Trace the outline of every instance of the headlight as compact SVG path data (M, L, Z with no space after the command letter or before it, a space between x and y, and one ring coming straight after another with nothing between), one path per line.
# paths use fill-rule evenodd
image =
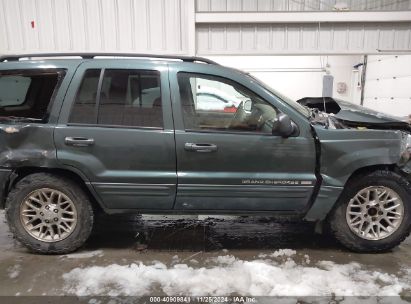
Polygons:
M411 157L411 134L405 133L404 133L402 142L401 153L402 159L406 159L407 162Z
M405 138L405 150L409 152L410 154L411 152L411 134L407 134Z
M402 145L402 151L401 158L399 164L403 166L402 170L407 173L411 175L411 134L407 133L405 133L403 138Z

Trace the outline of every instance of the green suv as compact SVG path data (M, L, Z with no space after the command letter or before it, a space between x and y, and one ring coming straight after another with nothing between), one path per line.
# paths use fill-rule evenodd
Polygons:
M205 58L136 54L26 54L0 57L0 204L5 210L10 229L18 240L33 251L41 253L66 253L76 250L86 241L92 230L94 213L101 211L109 213L126 212L169 214L220 214L261 215L316 222L319 229L326 227L347 248L360 252L375 252L388 250L402 242L409 234L411 226L411 127L409 123L350 103L330 98L305 98L296 102L282 96L250 75L222 66Z

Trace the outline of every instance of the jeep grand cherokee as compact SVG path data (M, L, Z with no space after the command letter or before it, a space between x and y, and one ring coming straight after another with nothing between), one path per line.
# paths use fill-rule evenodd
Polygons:
M409 235L411 224L411 128L409 123L356 105L330 98L306 98L296 102L286 98L251 76L203 58L128 54L26 54L0 57L0 205L6 209L7 221L16 238L33 251L41 253L67 253L75 250L87 240L93 228L93 216L97 211L150 213L268 215L315 222L329 228L338 240L351 250L362 252L384 251L396 246ZM219 111L197 100L204 90L220 92L233 103L231 111Z

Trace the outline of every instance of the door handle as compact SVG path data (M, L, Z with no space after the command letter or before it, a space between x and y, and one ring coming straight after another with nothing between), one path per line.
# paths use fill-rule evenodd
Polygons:
M65 137L65 144L68 145L82 147L86 146L90 146L94 144L94 140L93 138L75 137Z
M197 143L199 144L193 143L185 143L184 148L186 151L199 152L205 152L203 153L210 152L216 152L217 150L217 145L213 144L203 143Z

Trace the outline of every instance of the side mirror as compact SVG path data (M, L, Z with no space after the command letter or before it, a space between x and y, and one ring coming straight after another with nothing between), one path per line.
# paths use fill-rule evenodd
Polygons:
M272 134L274 135L281 136L285 138L289 137L294 134L297 130L297 127L294 122L292 122L289 116L285 114L282 113L281 112L273 122Z

